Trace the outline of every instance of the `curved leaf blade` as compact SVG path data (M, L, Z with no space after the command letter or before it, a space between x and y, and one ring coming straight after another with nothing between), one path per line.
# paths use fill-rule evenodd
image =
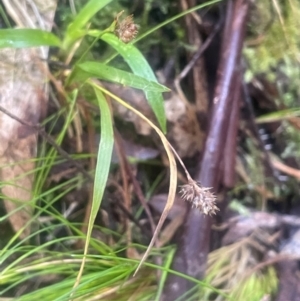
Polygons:
M107 43L117 51L124 59L132 70L134 74L142 77L150 81L158 82L154 73L152 69L147 61L140 51L132 44L126 44L121 41L115 36L111 34L105 34L100 38ZM157 91L145 91L145 95L164 133L166 132L166 118L163 104L164 100L162 94Z
M99 146L95 176L94 186L93 201L90 218L89 225L90 231L87 233L91 233L92 228L97 214L99 210L107 181L109 172L112 154L114 141L113 128L113 123L110 108L102 92L95 88L94 89L97 98L101 113L101 138Z
M78 39L84 36L86 34L83 30L84 28L94 15L104 7L112 1L113 0L90 0L81 10L70 25L68 26L65 37L64 39L62 48L66 51L68 51L72 46L75 42Z
M80 270L77 276L76 281L73 287L74 291L79 284L82 276L85 264L87 254L92 232L96 217L100 208L106 185L109 173L112 155L114 140L113 129L113 125L112 118L109 106L102 92L96 88L98 87L90 83L93 87L97 98L101 113L101 138L98 151L97 161L94 184L93 197L92 205L90 214L86 239L84 250L84 256L81 265Z
M149 80L137 75L100 63L92 62L85 62L77 65L77 69L78 68L85 72L81 74L75 71L75 78L76 76L76 72L78 73L79 76L84 77L88 76L97 77L101 79L121 84L121 85L128 86L138 89L144 90L146 94L147 93L160 92L166 92L170 90L162 85L158 83L153 81L149 81Z
M82 9L75 18L73 22L69 25L68 29L68 33L71 33L81 29L88 23L95 14L105 6L111 2L113 0L90 0Z
M58 47L62 44L58 37L53 34L53 33L37 29L30 29L0 29L0 48L25 48L29 47L48 46L56 46Z

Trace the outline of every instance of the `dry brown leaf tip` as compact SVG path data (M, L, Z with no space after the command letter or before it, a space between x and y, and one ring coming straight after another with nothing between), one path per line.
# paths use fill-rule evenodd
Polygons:
M216 198L214 194L210 191L211 188L206 187L202 187L202 185L193 180L189 180L188 184L182 185L179 193L180 193L182 198L192 204L192 206L198 209L203 213L206 215L211 215L209 216L216 214L216 211L220 211L219 210L215 203L216 202Z
M128 43L133 40L136 36L138 32L138 25L134 23L133 16L133 15L128 16L123 20L119 22L119 20L118 19L122 12L120 13L119 13L116 19L117 21L115 31L116 36L122 41L125 43Z

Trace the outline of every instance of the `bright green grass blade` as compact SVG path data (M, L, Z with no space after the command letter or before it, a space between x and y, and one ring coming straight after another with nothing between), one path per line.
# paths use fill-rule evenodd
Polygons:
M70 48L73 43L82 35L81 29L83 29L95 14L112 1L113 0L90 0L82 9L71 24L69 26L67 30L65 39L63 44L63 48L66 50Z
M157 81L156 77L152 69L147 61L143 55L140 51L135 45L131 44L125 44L118 38L114 35L110 33L106 33L100 38L114 48L124 59L130 67L135 74L139 75L148 79L152 81Z
M49 32L37 29L2 29L0 32L0 48L24 48L28 47L47 46L56 46L60 47L61 43L58 37L53 34Z
M161 300L162 292L163 294L163 289L167 279L168 273L166 270L162 270L162 273L158 283L157 293L154 301L158 301ZM172 264L176 249L174 248L172 249L171 249L167 256L165 265L163 266L167 269L170 269L171 264Z
M116 50L124 59L130 67L133 73L146 79L150 81L157 82L156 77L152 69L147 61L140 51L132 44L126 44L121 41L115 36L111 34L104 34L101 38ZM158 121L160 126L164 133L166 132L166 119L163 102L163 98L162 94L158 91L150 91L146 90L145 93L147 99Z
M72 294L74 294L79 286L85 264L86 256L88 252L88 248L90 243L92 231L96 217L100 207L102 200L108 177L110 167L113 148L114 141L113 128L112 118L109 106L104 96L101 91L97 89L97 86L90 82L91 86L93 86L98 102L101 113L101 138L98 151L97 163L96 167L94 185L93 197L92 206L90 214L86 239L84 250L84 257L82 261L81 265L76 281L74 285Z
M109 81L117 83L122 85L144 90L146 92L165 92L169 91L169 89L158 83L144 78L140 76L135 75L135 74L111 67L101 63L91 62L85 62L78 65L77 66L79 70L75 71L74 76L75 78L79 76L80 78L88 76L89 77L95 77ZM80 70L84 71L83 74Z
M91 231L102 200L108 177L111 161L114 139L113 131L112 118L109 106L104 96L101 91L97 90L95 86L95 91L98 102L101 112L101 138L99 146L95 176L94 186L93 201L90 218L88 234L91 234ZM89 236L86 238L89 239Z
M112 1L113 0L90 0L82 9L71 24L70 25L68 29L68 32L73 32L83 28L97 12Z

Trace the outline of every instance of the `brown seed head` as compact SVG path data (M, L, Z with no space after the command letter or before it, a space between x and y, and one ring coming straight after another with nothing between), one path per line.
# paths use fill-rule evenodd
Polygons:
M203 213L207 215L211 215L216 214L216 211L220 210L218 208L215 204L216 199L215 195L211 192L209 191L211 188L202 187L200 184L192 180L189 180L189 183L185 185L181 186L181 191L180 189L181 196L183 199L191 203L193 207L197 208Z
M133 15L130 15L120 22L117 19L117 22L115 32L116 36L125 43L128 43L133 40L136 36L138 32L138 25L134 23L133 19Z

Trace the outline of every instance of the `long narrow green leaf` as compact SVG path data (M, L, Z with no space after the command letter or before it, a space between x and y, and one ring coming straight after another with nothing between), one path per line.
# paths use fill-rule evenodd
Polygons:
M79 77L81 80L85 78L91 77L95 77L109 81L121 84L122 85L144 90L145 93L154 92L166 92L170 90L162 85L158 83L144 78L136 75L132 73L121 70L101 63L91 62L83 62L85 63L78 64L77 67L79 70L75 71L73 79ZM80 70L84 71L83 74Z
M101 112L101 137L99 146L95 176L94 186L93 201L89 223L88 229L88 234L91 234L91 231L102 200L108 177L110 167L113 148L114 140L113 131L113 127L112 118L109 106L102 92L95 88L95 92ZM88 240L90 237L88 235Z
M84 251L84 257L81 264L80 270L77 276L76 282L74 286L75 291L80 282L84 267L93 228L95 220L101 204L102 200L108 177L110 167L113 148L114 139L113 134L113 127L112 118L109 106L102 92L98 90L96 85L91 84L94 88L95 93L97 98L101 113L101 137L98 152L97 162L95 174L93 197L92 206L90 214L87 233ZM75 292L73 290L72 294Z
M100 38L103 40L115 49L124 59L130 67L133 73L146 79L154 82L158 82L154 73L152 69L147 61L140 51L132 44L126 44L121 41L115 36L111 34L105 34ZM163 97L161 93L157 91L145 91L146 97L158 121L163 132L166 132L166 119L163 102Z
M83 31L82 30L96 13L101 10L101 9L112 1L113 0L90 0L81 10L75 18L74 20L68 27L65 38L63 42L63 48L65 51L69 49L77 39L84 35Z
M60 47L61 43L58 37L53 34L49 32L37 29L2 29L0 32L0 48L24 48L28 47L49 46L56 46Z
M160 278L158 282L158 286L155 299L154 301L158 301L162 299L162 295L164 286L165 284L169 273L165 270L162 270L162 273ZM173 261L175 253L175 248L174 248L172 249L171 249L166 258L166 262L163 267L169 270Z
M74 20L70 25L68 29L68 32L73 32L81 29L90 21L93 16L105 6L111 2L113 0L90 0L81 10Z

